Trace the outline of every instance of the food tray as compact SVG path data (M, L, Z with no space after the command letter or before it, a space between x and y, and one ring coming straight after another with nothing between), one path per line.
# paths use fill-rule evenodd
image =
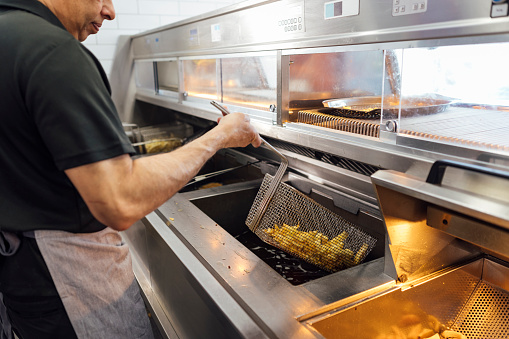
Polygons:
M509 292L499 284L509 277L509 267L484 258L450 270L439 275L434 275L412 288L395 290L365 299L333 314L324 315L315 320L310 320L310 325L328 339L357 337L383 339L424 338L441 338L496 339L509 338ZM453 335L446 331L453 331L463 336ZM499 281L492 278L498 277Z
M406 96L402 98L401 107L401 116L411 116L433 114L445 111L455 100L450 98L434 94L423 96ZM357 97L336 99L324 100L322 104L326 107L340 109L346 112L351 111L368 113L372 115L381 113L382 105L382 96L367 96L363 97ZM400 109L400 100L393 97L385 97L383 101L383 109L384 115L388 115L392 117L397 117Z

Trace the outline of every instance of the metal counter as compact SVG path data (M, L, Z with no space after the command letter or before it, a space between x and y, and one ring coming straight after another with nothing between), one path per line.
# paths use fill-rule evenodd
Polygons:
M286 280L234 237L229 232L195 205L204 199L209 208L220 203L222 218L230 218L237 228L249 231L243 219L261 182L257 180L251 182L234 184L197 191L177 194L157 210L123 233L132 250L135 272L149 304L161 325L162 330L169 338L206 337L237 338L286 338L290 337L307 338L322 337L317 332L301 324L296 318L322 312L331 307L334 303L362 292L384 290L395 284L394 280L384 273L384 258L379 258L349 269L335 273L295 286Z

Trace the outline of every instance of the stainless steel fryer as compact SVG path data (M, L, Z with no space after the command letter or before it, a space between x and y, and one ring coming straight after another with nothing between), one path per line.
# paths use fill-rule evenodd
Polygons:
M281 180L376 238L376 245L363 263L333 273L312 269L302 261L288 266L282 251L276 251L245 228L245 219L266 174L274 175L279 160L266 147L219 151L213 166L205 165L203 174L261 160L258 164L220 178L222 185L201 190L186 188L124 233L131 250L134 270L149 309L165 338L333 338L345 332L349 337L411 334L401 324L428 326L429 319L471 337L490 337L505 330L507 246L507 201L502 199L509 189L506 179L446 165L444 178L438 183L425 182L431 167L438 160L449 160L502 172L509 170L508 67L504 62L509 56L509 19L507 1L476 0L420 1L416 9L406 0L344 0L338 1L300 0L254 1L243 2L189 19L120 39L111 74L112 93L122 121L144 125L188 123L198 130L215 123L220 115L209 103L212 99L247 115L260 134L288 159L288 171ZM348 118L321 113L323 100L338 98L393 98L403 104L408 97L431 98L435 95L458 99L444 104L445 111L419 115L381 109L373 119ZM493 302L499 302L488 319L476 316L474 311ZM375 327L357 314L374 318L385 305L389 305ZM248 243L245 231L263 243ZM411 310L393 309L404 302ZM466 327L476 328L487 327L477 334Z
M402 174L390 171L381 171L372 176L377 191L389 238L386 256L385 271L392 274L399 284L395 287L339 307L333 311L308 320L308 324L327 338L350 338L359 334L371 338L427 338L434 334L441 338L447 338L446 331L454 331L468 338L509 338L509 332L509 245L509 197L505 194L494 194L484 189L468 190L468 182L491 186L493 179L505 189L509 183L509 173L451 161L437 161L432 167L425 183ZM445 185L444 180L454 169L465 175ZM489 213L492 217L489 221L478 219L482 213ZM475 200L488 196L481 204Z

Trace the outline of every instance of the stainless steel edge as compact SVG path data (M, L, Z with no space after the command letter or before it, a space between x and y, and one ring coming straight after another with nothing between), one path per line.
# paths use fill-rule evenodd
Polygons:
M152 234L166 244L168 250L174 253L192 279L188 279L188 283L195 284L194 289L206 293L207 297L203 299L205 303L213 302L212 306L220 310L230 322L229 326L236 329L239 334L246 338L259 338L272 337L267 335L244 309L232 296L217 279L208 268L201 263L199 258L188 248L156 213L150 213L146 218L149 224L148 232L156 232ZM185 304L166 304L166 291L171 290L173 281L172 276L177 267L165 265L164 257L157 257L157 254L165 253L152 246L150 250L151 281L152 287L161 305L166 308L165 313L179 337L187 337L189 328L180 327L171 317L171 313L198 317L192 321L210 321L199 317L201 314L199 308L192 308L195 303ZM167 279L158 279L153 276L156 274L167 277ZM191 222L187 227L194 227ZM146 241L151 244L150 238ZM170 204L176 202L169 200ZM180 309L168 309L178 307ZM183 296L184 300L189 297ZM166 271L157 270L158 268Z
M379 171L372 176L372 180L376 184L404 194L408 196L457 212L470 217L484 221L505 229L509 230L509 205L505 202L492 199L488 199L484 196L469 192L465 192L438 185L429 184L401 173L397 173L388 169L387 171Z
M151 317L155 323L157 328L161 334L170 339L177 339L179 338L168 317L160 303L157 296L152 288L149 280L143 274L140 267L144 264L140 264L139 258L133 257L132 261L133 271L140 287L146 305Z
M507 265L503 265L494 261L490 260L485 260L483 272L483 279L491 284L508 292L509 292L509 281L507 278L509 275L509 268Z

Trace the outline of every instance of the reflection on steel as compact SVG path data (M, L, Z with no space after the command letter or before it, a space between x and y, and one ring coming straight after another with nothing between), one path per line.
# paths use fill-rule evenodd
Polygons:
M399 98L401 93L401 68L400 70L397 54L394 50L389 49L385 50L385 54L386 60L385 64L386 70L392 93L395 97Z
M378 138L380 129L378 122L380 120L373 120L373 122L369 122L352 119L333 116L325 114L312 110L298 111L298 122L324 127L346 132L364 135L371 137Z
M501 274L508 276L508 268L485 259L481 259L456 269L450 270L413 288L405 290L396 290L381 296L372 298L335 314L323 317L315 322L311 321L311 325L326 338L338 338L337 333L341 333L341 338L357 337L360 332L367 338L410 338L415 331L415 337L427 329L432 334L446 329L461 333L467 338L506 338L506 334L509 328L507 314L509 307L509 294L492 280L486 279L483 270L487 270L493 265L499 266Z

